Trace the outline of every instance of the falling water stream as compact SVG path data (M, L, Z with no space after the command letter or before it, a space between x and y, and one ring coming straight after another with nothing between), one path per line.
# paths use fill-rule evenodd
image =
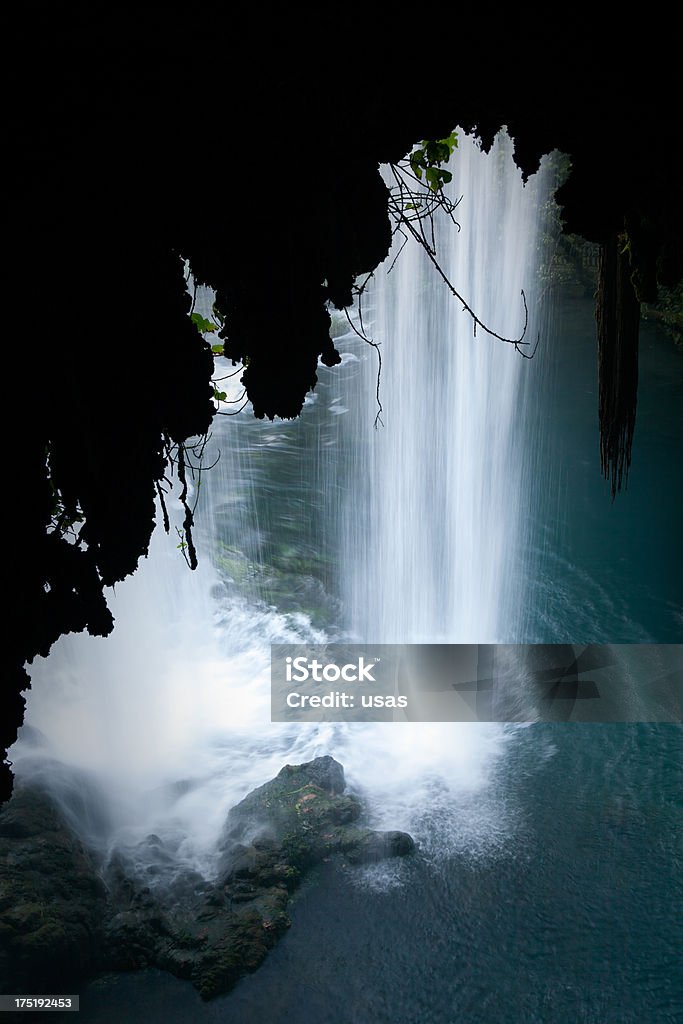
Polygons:
M390 274L382 274L371 297L374 337L383 355L380 389L383 428L373 431L375 380L367 372L355 412L352 437L355 495L345 506L343 550L353 554L353 568L345 575L344 590L353 630L360 636L394 643L520 641L520 562L524 557L524 521L529 515L522 485L532 440L527 437L525 416L526 384L533 367L511 346L474 327L418 245L407 245ZM501 134L487 157L467 138L457 152L458 232L446 218L439 222L436 245L445 272L483 322L497 333L513 339L523 336L525 317L522 293L525 289L532 316L523 341L529 353L541 326L537 301L541 250L540 221L544 191L543 171L525 189L512 159L512 142Z

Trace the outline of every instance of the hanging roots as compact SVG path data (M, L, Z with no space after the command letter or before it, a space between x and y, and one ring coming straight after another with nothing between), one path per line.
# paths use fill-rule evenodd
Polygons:
M615 236L601 247L597 305L600 445L601 467L604 477L610 481L613 501L622 485L626 486L629 472L636 415L638 376L638 350L640 306L632 284L629 260L621 245L619 236Z
M172 472L173 466L177 467L177 472L181 487L179 498L184 510L184 517L182 528L175 528L179 538L178 547L190 569L197 569L198 561L192 532L194 525L194 518L201 485L201 474L215 467L220 457L220 452L212 464L208 466L202 465L207 443L212 435L208 433L191 445L180 443L175 446L168 437L164 437L166 456ZM165 497L168 492L158 480L156 487L162 511L164 531L170 533L170 522ZM193 481L196 481L196 497L191 507L188 501L188 470ZM163 481L171 487L172 481L164 476Z

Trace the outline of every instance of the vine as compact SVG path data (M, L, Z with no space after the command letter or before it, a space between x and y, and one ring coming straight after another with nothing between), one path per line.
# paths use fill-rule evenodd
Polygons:
M166 503L166 497L173 485L174 467L181 487L178 498L184 511L184 517L182 527L175 526L179 541L177 548L190 568L195 569L198 563L192 530L194 526L194 518L199 498L202 480L202 474L214 468L220 459L220 449L215 460L208 466L203 465L206 448L211 438L212 434L208 432L192 443L174 443L168 436L164 436L164 451L172 477L164 476L161 481L156 481L156 488L162 512L164 532L170 534L170 519ZM189 488L188 474L195 491L193 504L188 503Z

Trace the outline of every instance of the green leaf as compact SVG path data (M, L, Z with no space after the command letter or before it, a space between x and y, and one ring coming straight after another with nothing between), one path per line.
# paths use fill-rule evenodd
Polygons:
M222 343L218 345L213 345L211 348L212 353L218 355L222 355L224 352L224 347Z
M450 153L449 147L445 142L436 141L428 143L425 150L427 162L430 164L438 163L448 160Z
M227 393L224 391L220 391L214 387L213 394L215 401L225 401L227 397Z
M421 180L422 176L422 170L426 165L424 149L416 149L410 156L409 160L411 169L416 176Z
M195 325L200 333L214 333L216 330L216 326L209 320L203 317L198 313L193 313L190 317L191 320Z

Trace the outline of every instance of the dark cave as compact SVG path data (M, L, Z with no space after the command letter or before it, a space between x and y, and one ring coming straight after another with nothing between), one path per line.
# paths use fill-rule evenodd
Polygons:
M630 243L630 265L611 259L629 295L616 311L605 312L616 270L602 290L601 343L605 365L606 468L624 466L622 425L635 417L638 300L651 301L658 284L674 285L682 277L680 164L675 144L680 87L679 60L658 26L604 35L565 25L532 32L512 22L487 30L480 48L462 23L453 27L461 45L399 55L389 34L379 39L329 15L305 25L280 14L258 29L215 11L207 22L146 7L134 13L26 6L14 33L15 61L7 127L13 178L8 251L9 367L4 376L9 438L13 443L6 554L9 584L0 745L7 754L23 718L26 663L70 630L105 635L114 627L103 591L134 571L155 527L155 496L179 444L208 430L213 416L211 350L192 324L180 258L188 260L196 280L216 288L226 356L248 364L243 380L257 416L295 418L315 381L318 358L333 366L338 356L329 335L327 305L348 306L356 278L373 270L388 252L391 233L379 163L399 160L418 139L442 139L456 124L479 133L485 147L504 123L516 141L516 160L527 176L553 148L571 155L571 175L558 194L566 230L620 253ZM628 388L618 376L620 338L630 353ZM0 803L12 793L12 771L6 762L0 770ZM657 53L657 76L637 70L642 51ZM268 241L276 231L287 257L275 260ZM71 520L83 545L68 542L61 530ZM211 218L196 215L199 195Z

